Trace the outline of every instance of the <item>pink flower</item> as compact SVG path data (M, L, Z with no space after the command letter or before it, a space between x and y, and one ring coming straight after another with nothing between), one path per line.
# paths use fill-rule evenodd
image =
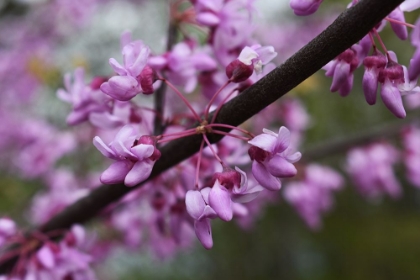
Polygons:
M266 46L262 47L259 45L254 45L250 47L244 47L240 54L238 58L229 64L226 68L226 75L231 81L236 83L244 81L250 77L253 74L254 70L259 74L262 70L262 66L267 64L273 59L277 56L277 54L272 46Z
M210 220L217 217L216 213L209 204L209 194L211 189L207 187L199 191L195 190L189 190L186 194L185 200L186 206L187 211L194 220L194 227L197 237L202 244L206 249L210 249L213 245L212 234L211 229Z
M153 89L150 84L156 80L156 76L154 72L150 67L146 67L150 53L150 49L139 40L131 42L128 42L127 34L123 34L122 39L124 45L122 50L123 58L123 66L112 57L109 61L110 65L119 76L115 76L109 79L108 82L103 83L100 88L103 92L115 99L122 101L126 101L130 100L139 93L149 94L153 93ZM146 87L143 90L142 86Z
M348 153L347 160L347 171L353 179L355 186L362 195L370 199L378 198L382 194L387 194L393 198L398 198L401 194L401 187L393 171L393 165L397 162L398 154L395 148L388 144L377 143L367 147L361 148L354 148Z
M181 42L175 45L171 51L161 56L150 57L149 63L155 70L167 70L167 78L176 85L183 85L185 92L190 93L196 88L198 80L197 79L197 72L202 71L212 71L217 69L216 61L209 55L205 49L196 48L196 43L192 41L187 41L185 42Z
M253 145L249 150L249 155L253 161L252 166L252 172L258 183L265 188L271 190L278 190L282 187L279 178L286 178L295 176L297 171L293 163L298 161L302 157L300 152L291 153L289 148L290 144L290 132L287 128L282 126L279 130L278 134L266 129L262 129L264 133L257 136L248 142L249 144Z
M353 73L358 66L359 66L360 56L358 52L362 51L364 49L362 47L358 47L358 45L354 45L354 46L348 49L341 54L334 60L327 64L324 68L326 71L326 75L333 78L332 84L330 90L334 92L338 91L341 96L347 96L350 92L352 88L353 84Z
M103 172L100 179L103 184L115 184L124 182L125 185L130 186L134 186L148 178L152 170L154 164L160 157L160 152L155 146L154 139L149 136L141 136L138 140L136 139L137 135L133 126L129 125L126 125L119 131L112 142L108 145L105 144L100 137L96 136L93 140L93 144L103 155L116 161L107 169Z
M311 229L316 230L320 228L322 223L322 215L330 210L333 205L333 198L332 193L342 188L344 181L340 174L330 168L315 164L310 164L305 171L305 178L303 181L295 182L288 184L284 193L285 198L296 210L305 222Z
M65 89L58 89L57 94L58 98L73 105L72 111L67 118L67 123L70 125L75 125L88 120L91 114L95 113L108 111L108 107L106 104L111 99L98 90L103 80L98 78L94 80L99 86L93 84L90 86L85 84L84 79L84 68L77 68L74 73L74 79L72 84L71 79L71 74L67 73L64 78Z

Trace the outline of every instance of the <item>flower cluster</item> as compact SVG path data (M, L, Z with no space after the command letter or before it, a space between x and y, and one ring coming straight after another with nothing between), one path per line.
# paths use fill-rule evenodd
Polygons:
M395 148L388 144L376 143L364 148L355 148L349 151L347 158L347 164L346 168L359 192L364 196L370 199L374 199L377 198L383 194L386 194L393 198L398 198L401 194L401 186L396 178L392 167L396 162L398 158L398 153Z

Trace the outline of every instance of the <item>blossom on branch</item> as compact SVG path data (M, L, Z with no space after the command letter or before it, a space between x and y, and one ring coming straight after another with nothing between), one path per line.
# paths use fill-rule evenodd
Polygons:
M107 169L103 172L100 178L101 182L105 184L112 184L123 183L127 186L131 187L136 185L148 178L152 170L154 164L160 157L161 153L156 147L154 138L147 136L142 136L137 140L137 134L134 127L130 125L126 125L119 131L112 142L108 145L105 144L101 138L97 136L93 139L93 143L98 150L105 156L116 161Z
M297 175L297 170L293 164L301 159L301 153L299 152L292 153L290 147L290 132L286 127L282 126L277 134L267 129L263 129L264 133L257 136L248 142L249 144L253 145L248 152L253 163L252 164L252 173L259 184L269 190L279 190L281 186L280 178L289 178Z

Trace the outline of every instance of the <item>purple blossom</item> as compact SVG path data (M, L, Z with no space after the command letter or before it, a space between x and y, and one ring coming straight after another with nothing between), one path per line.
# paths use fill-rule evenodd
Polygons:
M258 183L265 188L271 190L278 190L282 187L279 178L286 178L295 176L297 171L293 163L298 161L301 157L301 153L299 152L292 153L289 148L290 144L290 132L287 128L282 126L279 130L278 134L266 129L262 129L264 133L257 136L248 142L249 144L253 145L249 150L249 155L253 161L252 166L252 172Z
M405 25L398 23L390 22L390 24L393 30L398 37L402 40L406 40L408 37L408 33L407 28ZM397 7L396 9L391 12L388 16L388 17L397 21L405 23L405 19L403 9L402 11L401 7Z
M377 143L363 148L353 148L348 154L346 168L352 179L357 190L364 196L369 199L373 199L377 198L383 194L386 194L395 199L401 196L401 187L393 171L393 164L395 164L398 158L398 153L395 148L388 144Z
M341 96L347 96L350 92L352 88L353 84L353 73L359 65L360 60L360 56L357 50L359 49L356 45L348 49L341 54L334 60L327 64L324 68L326 71L326 75L333 78L332 84L330 89L332 93L333 92L339 91Z
M341 175L332 169L331 168L315 164L311 164L306 167L304 180L288 184L284 193L285 198L296 210L305 222L311 229L316 230L320 228L322 223L322 215L327 212L330 211L333 206L333 192L341 189L344 181Z
M73 108L71 113L67 118L67 123L70 125L75 125L88 120L90 115L93 113L103 112L108 111L108 106L105 104L111 99L98 90L100 86L94 85L95 89L91 86L86 85L84 81L84 68L77 68L74 73L74 79L72 84L71 79L71 74L67 73L64 78L65 89L59 89L57 92L57 97L64 101L72 104ZM104 82L100 81L94 80L96 84Z
M198 80L197 79L197 72L204 71L214 71L217 67L216 61L209 55L209 50L198 48L195 42L191 41L187 41L185 42L181 42L175 45L171 51L161 56L155 56L150 58L149 63L153 69L160 70L166 70L167 78L176 85L183 85L185 92L190 93L196 88Z
M195 190L191 190L186 193L185 199L186 207L187 211L194 220L194 229L197 237L203 246L204 248L208 249L212 248L213 244L211 227L210 223L210 219L217 217L216 213L209 204L209 194L211 189L207 187L199 191Z
M381 69L379 76L379 82L382 83L380 94L383 101L386 107L396 116L400 118L405 118L406 114L402 101L401 93L399 87L404 81L404 71L402 66L396 62L389 58L386 68Z
M127 186L134 186L148 178L152 170L154 164L160 157L160 152L156 149L154 141L151 136L141 136L139 139L134 127L130 125L126 125L119 131L112 142L108 145L105 144L101 138L97 136L93 139L93 143L98 150L105 156L116 161L107 169L103 172L100 179L103 184L112 184L123 183Z
M115 99L122 101L126 101L130 100L139 93L142 92L148 94L152 93L149 81L155 82L155 73L150 68L146 67L150 53L150 49L139 40L128 43L126 39L127 34L123 34L122 39L126 44L124 45L122 50L123 58L123 66L112 57L109 61L110 65L119 76L114 76L109 79L108 82L103 83L100 88L103 92ZM142 87L142 82L146 86L144 90Z
M254 72L261 73L262 69L262 66L267 64L273 59L277 56L277 54L272 46L266 46L254 45L250 47L244 47L240 54L238 58L229 64L226 68L226 75L231 81L236 83L244 81L248 79Z

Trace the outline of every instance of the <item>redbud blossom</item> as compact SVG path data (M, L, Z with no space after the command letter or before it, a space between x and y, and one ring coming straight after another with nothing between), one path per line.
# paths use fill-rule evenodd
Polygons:
M150 53L150 49L139 40L127 44L122 48L123 60L123 65L119 64L113 57L109 61L110 65L119 76L112 77L100 87L103 92L115 99L122 101L126 101L130 100L140 92L144 92L141 85L141 80L146 79L150 81L155 81L155 73L152 71L143 71L147 63ZM146 94L150 94L151 89L149 83L147 83Z
M245 81L253 74L254 70L259 74L262 70L262 66L268 63L277 56L277 54L272 46L268 46L262 47L259 45L255 45L250 47L245 47L241 52L238 58L229 64L226 68L226 75L231 81L236 83Z
M249 155L253 161L252 166L252 172L258 183L265 188L271 190L279 190L281 186L280 178L286 178L295 176L297 171L293 163L298 161L302 157L300 152L291 153L290 148L290 132L287 128L282 126L279 130L278 134L266 129L263 129L263 134L258 135L248 142L249 144L253 145L249 150Z
M96 136L93 140L93 144L103 155L116 161L107 169L103 172L100 178L101 182L105 184L115 184L124 182L125 185L130 187L134 186L148 178L152 170L154 164L160 157L160 152L155 146L154 140L149 136L141 136L138 140L136 139L137 135L133 126L129 125L126 125L119 131L112 142L108 145L105 144L100 137Z

